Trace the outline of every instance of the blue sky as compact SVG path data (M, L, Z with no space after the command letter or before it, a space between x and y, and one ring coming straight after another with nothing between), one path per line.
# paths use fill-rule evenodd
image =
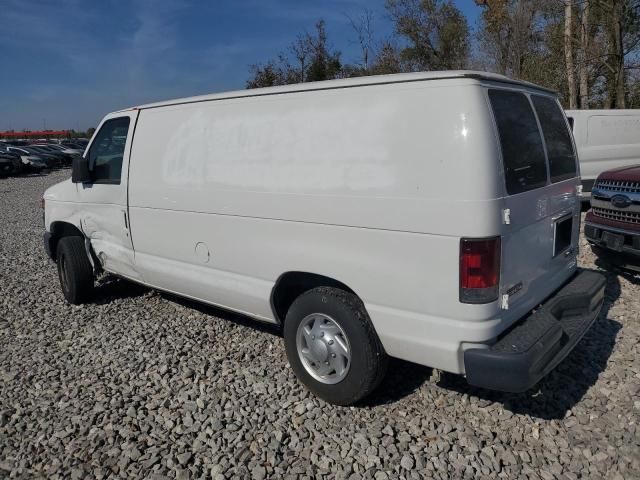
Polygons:
M343 61L356 61L358 57L354 34L347 15L356 16L366 8L373 10L376 37L382 39L392 36L393 28L384 9L384 0L228 0L0 0L0 131L11 129L85 129L96 124L105 113L121 108L157 100L244 88L251 64L261 62L285 50L298 33L311 30L318 19L325 18L330 43L342 53ZM467 16L472 27L476 24L479 11L472 0L454 0Z

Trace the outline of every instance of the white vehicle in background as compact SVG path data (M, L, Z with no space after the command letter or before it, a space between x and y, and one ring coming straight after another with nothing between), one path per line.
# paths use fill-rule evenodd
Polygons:
M565 111L572 128L580 165L583 189L582 199L586 201L590 199L590 193L599 174L608 170L640 164L640 109L597 109L592 110L569 110Z
M81 303L90 296L96 273L102 270L162 290L282 325L288 360L299 379L318 396L337 404L352 404L370 393L384 377L387 355L465 375L470 384L505 391L523 391L533 386L571 351L598 315L604 296L604 276L577 268L580 204L578 198L579 170L567 121L553 91L485 72L454 71L368 77L249 90L160 102L112 113L103 118L83 157L74 160L72 179L49 188L45 194L45 249L57 263L62 290L69 303Z

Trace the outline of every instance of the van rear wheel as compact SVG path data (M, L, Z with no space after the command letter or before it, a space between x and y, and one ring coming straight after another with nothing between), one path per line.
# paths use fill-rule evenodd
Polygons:
M333 287L318 287L302 294L293 302L286 316L284 328L285 347L288 359L294 372L300 381L317 396L330 403L340 405L350 405L360 400L369 394L378 386L386 371L387 357L361 300L354 294Z
M83 303L89 299L94 289L94 280L93 269L87 255L83 238L78 236L62 237L57 246L57 252L56 261L58 269L58 274L63 294L66 300L72 304L79 304Z

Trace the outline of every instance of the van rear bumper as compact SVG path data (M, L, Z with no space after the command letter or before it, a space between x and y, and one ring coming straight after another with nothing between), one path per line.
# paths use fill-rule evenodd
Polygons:
M522 392L532 387L566 357L590 327L597 317L604 301L605 277L601 274L594 271L581 271L552 296L538 309L521 320L488 349L475 348L464 351L464 362L468 383L475 386L507 392Z

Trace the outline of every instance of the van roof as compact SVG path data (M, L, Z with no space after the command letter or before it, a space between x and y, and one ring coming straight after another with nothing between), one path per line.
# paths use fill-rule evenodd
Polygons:
M480 80L486 80L523 86L543 90L555 94L556 92L526 81L516 80L498 74L480 71L462 70L452 70L448 71L432 71L357 77L353 78L301 83L279 86L233 91L175 99L141 105L133 108L142 109L188 103L235 98L272 95L294 92L335 89L360 86L435 80L470 78Z

